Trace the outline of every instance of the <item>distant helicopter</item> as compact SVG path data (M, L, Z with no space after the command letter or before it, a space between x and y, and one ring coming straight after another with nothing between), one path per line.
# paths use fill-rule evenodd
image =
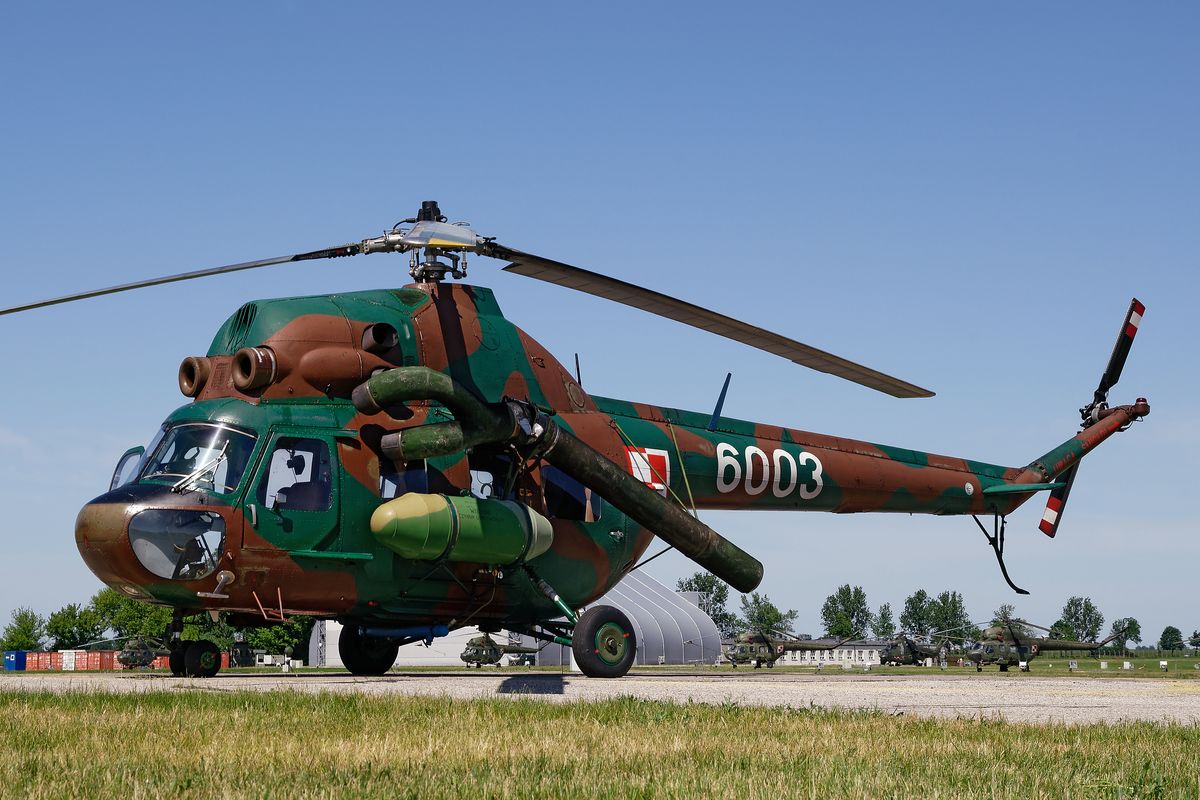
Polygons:
M352 674L381 675L391 666L401 644L431 640L470 623L488 632L510 630L572 647L576 665L588 676L619 677L635 662L636 638L628 617L612 606L590 606L635 567L656 536L741 592L754 590L763 576L763 564L689 513L700 509L772 509L972 515L1011 585L1003 557L1006 516L1041 491L1050 493L1041 529L1053 537L1081 457L1150 412L1146 400L1109 408L1107 394L1119 377L1145 307L1134 299L1093 400L1081 410L1082 430L1026 466L1010 467L726 418L722 394L713 413L698 413L591 395L571 372L502 313L491 289L446 282L466 276L468 253L508 261L504 270L600 296L721 335L897 397L929 397L926 389L674 297L518 250L446 219L435 201L425 201L419 212L376 237L320 250L161 277L3 309L1 315L150 286L291 262L377 253L407 253L413 283L405 288L245 302L219 327L205 355L188 356L178 368L178 388L192 402L171 413L146 446L133 447L119 459L108 490L80 510L74 535L83 560L102 581L129 597L168 606L175 611L166 637L172 673L207 677L220 668L219 651L211 640L183 641L183 620L190 615L223 613L234 628L276 624L298 613L341 621L340 654ZM991 534L977 516L992 515Z
M739 633L728 643L722 645L723 655L734 669L740 664L753 664L755 670L763 666L770 668L787 653L801 651L826 651L833 650L852 640L853 636L840 639L798 639L791 635L770 631L765 632L755 631Z
M509 654L529 655L538 653L538 648L518 645L510 643L502 644L498 643L485 633L469 640L459 657L468 667L473 666L480 668L486 664L494 664L499 666L502 656Z
M981 671L985 665L997 664L1001 672L1007 672L1010 666L1024 664L1023 671L1029 671L1028 662L1044 651L1094 651L1121 637L1125 631L1120 631L1099 642L1083 642L1052 637L1054 630L1023 621L1005 623L993 626L984 631L978 646L968 652L966 659L975 664L977 671ZM1032 635L1025 629L1030 627L1045 631L1052 635L1045 637Z
M920 642L904 634L900 634L888 641L880 653L880 664L900 666L907 665L920 665L927 659L938 661L944 660L948 649L945 642Z

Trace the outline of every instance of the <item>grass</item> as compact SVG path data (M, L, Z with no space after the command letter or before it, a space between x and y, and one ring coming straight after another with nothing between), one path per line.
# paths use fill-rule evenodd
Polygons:
M1200 728L1142 723L1084 726L1027 726L992 720L925 720L872 713L673 704L627 699L588 703L556 704L523 699L459 699L191 691L141 694L0 692L0 716L4 721L0 778L11 796L27 798L95 797L142 798L286 797L449 798L592 797L608 798L819 797L1196 797L1200 790Z

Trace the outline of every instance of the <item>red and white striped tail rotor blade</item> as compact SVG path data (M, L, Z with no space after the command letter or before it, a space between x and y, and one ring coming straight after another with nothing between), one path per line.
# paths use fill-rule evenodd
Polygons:
M1051 491L1043 516L1039 524L1039 529L1047 536L1053 538L1056 534L1062 518L1063 511L1077 473L1078 463L1058 478L1065 482L1064 486Z
M1131 304L1114 347L1113 351L1096 393L1098 399L1102 400L1106 397L1108 392L1118 381L1145 312L1145 306L1138 299L1133 298Z

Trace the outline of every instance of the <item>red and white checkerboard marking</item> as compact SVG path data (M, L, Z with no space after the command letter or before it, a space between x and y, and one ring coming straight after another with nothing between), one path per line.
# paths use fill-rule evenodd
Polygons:
M670 461L667 450L647 448L626 447L629 469L632 475L649 487L665 497L670 480Z

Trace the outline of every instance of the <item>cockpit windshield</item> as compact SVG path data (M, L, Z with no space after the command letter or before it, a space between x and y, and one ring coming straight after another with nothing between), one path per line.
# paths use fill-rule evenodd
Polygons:
M256 437L249 433L221 424L196 422L185 422L166 427L156 436L139 477L140 480L162 481L170 484L179 491L206 489L221 494L233 492L239 486L254 448Z

